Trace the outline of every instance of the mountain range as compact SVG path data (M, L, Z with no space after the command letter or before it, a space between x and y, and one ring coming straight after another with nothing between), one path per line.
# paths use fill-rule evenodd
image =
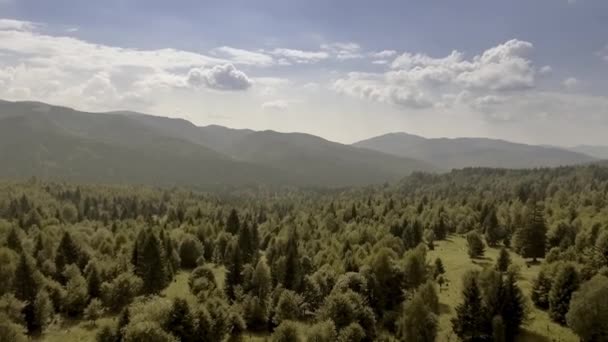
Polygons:
M415 171L437 172L471 166L522 168L577 164L597 160L583 151L519 144L499 140L470 138L448 139L429 139L404 133L387 134L350 145L333 142L310 134L234 129L214 125L199 127L186 120L161 117L126 111L93 113L37 102L18 102L0 101L0 179L22 179L34 176L47 179L85 182L150 184L165 186L183 185L196 186L253 185L258 184L327 187L341 187L383 183L398 180Z
M392 133L357 142L353 145L399 156L407 156L428 162L444 170L457 169L468 167L487 167L516 169L542 167L553 167L565 165L579 164L593 161L597 159L580 151L548 146L530 145L495 139L481 138L426 138L405 133Z

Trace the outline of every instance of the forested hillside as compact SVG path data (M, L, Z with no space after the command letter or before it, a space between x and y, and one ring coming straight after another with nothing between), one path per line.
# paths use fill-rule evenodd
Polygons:
M431 164L406 157L400 157L332 142L312 135L266 131L233 130L217 126L199 127L183 119L174 119L129 112L91 113L37 102L14 102L0 101L0 163L7 166L0 169L0 178L24 179L33 176L49 180L106 183L141 184L156 186L185 186L203 188L246 185L311 186L336 187L377 184L397 180L414 171L433 171L438 169Z
M327 190L248 188L214 193L134 186L110 186L46 182L38 180L0 183L0 341L24 341L28 337L49 341L94 340L101 341L265 341L524 341L563 340L605 341L608 336L608 168L597 166L528 170L466 169L439 175L416 173L393 186Z

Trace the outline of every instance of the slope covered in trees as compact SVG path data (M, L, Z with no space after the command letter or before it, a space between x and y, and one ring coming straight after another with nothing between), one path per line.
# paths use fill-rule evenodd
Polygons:
M309 340L335 341L402 340L416 336L424 341L443 340L455 335L465 340L488 339L511 341L520 335L547 334L547 324L563 338L574 333L592 342L606 336L607 325L602 309L588 313L583 309L606 291L608 242L606 205L608 189L608 169L597 166L522 171L469 169L442 175L414 174L393 187L372 187L337 191L295 190L268 191L260 188L208 193L140 187L80 185L41 182L34 179L23 183L0 183L0 260L3 266L0 280L1 337L17 341L28 335L45 339L63 326L59 318L100 324L93 330L99 341L176 340L218 340L256 334L276 341Z
M411 172L436 170L432 165L414 159L394 156L328 141L311 135L230 130L214 126L200 128L185 120L165 118L129 112L87 113L37 102L12 102L0 101L0 162L8 167L0 169L0 176L25 179L33 175L44 179L89 182L191 186L201 187L251 185L255 184L339 187L355 185L379 184L397 180Z

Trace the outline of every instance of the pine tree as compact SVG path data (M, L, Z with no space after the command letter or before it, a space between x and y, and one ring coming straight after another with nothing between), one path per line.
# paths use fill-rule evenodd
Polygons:
M498 258L496 262L496 269L500 272L506 272L511 262L509 253L505 248L501 248Z
M163 289L164 289L168 281L167 271L167 266L162 247L160 241L153 232L149 231L142 250L143 269L141 271L141 277L143 281L143 287L142 291L146 294L157 294Z
M302 269L301 268L300 257L298 247L298 239L297 232L293 229L288 239L286 249L286 254L285 269L284 276L281 282L286 289L297 291L301 283L303 276L301 273Z
M456 307L456 316L452 320L453 331L464 341L481 341L488 338L486 317L476 277L469 277L464 285L463 294L463 303Z
M521 326L526 318L526 309L525 298L521 290L516 284L516 280L512 274L508 274L504 280L503 291L503 295L501 313L504 325L504 330L506 341L514 341L518 333Z
M238 232L240 228L240 223L237 211L233 208L230 212L226 222L226 231L234 235L236 235Z
M526 225L517 231L516 247L524 258L532 258L535 263L537 258L541 258L545 256L546 240L546 235L547 231L542 210L542 206L534 203L532 206Z
M501 233L496 214L496 210L492 207L488 212L482 224L486 241L490 246L496 246L501 238Z
M80 250L72 238L70 234L66 231L63 235L58 247L56 253L55 261L58 278L60 282L65 283L66 279L63 277L63 273L67 265L73 264L78 265L79 261L80 254Z
M227 270L225 278L225 293L229 299L235 299L235 289L238 285L242 284L242 269L243 265L241 252L236 243L231 243L230 254L227 266Z
M7 247L20 254L23 250L21 240L17 231L17 228L12 228L9 232L9 233L6 239L6 243Z
M568 311L572 294L578 289L579 283L579 276L574 266L570 264L566 264L559 270L555 278L549 293L549 316L555 321L561 324L565 324L566 322L565 317Z
M28 331L31 332L35 331L38 327L36 323L35 311L35 307L34 305L39 288L39 284L36 280L35 275L36 270L25 254L21 254L15 273L13 280L13 292L16 298L26 303L22 311L23 316Z
M440 276L444 274L445 274L445 268L441 259L439 258L440 257L436 258L434 266L434 278L436 279Z
M176 298L173 303L166 325L168 332L177 337L180 342L187 342L196 341L194 319L190 310L190 308L186 300L181 298Z
M439 211L438 216L439 216L438 220L434 226L433 227L433 231L437 240L443 240L446 238L447 234L447 228L445 222L444 216L442 215L442 211Z
M101 294L101 281L97 265L95 263L91 263L88 268L87 277L87 285L89 296L92 298L99 298Z
M242 255L243 259L243 263L249 263L253 258L253 252L254 254L252 243L252 238L250 230L246 221L242 224L238 234L238 243L241 250Z

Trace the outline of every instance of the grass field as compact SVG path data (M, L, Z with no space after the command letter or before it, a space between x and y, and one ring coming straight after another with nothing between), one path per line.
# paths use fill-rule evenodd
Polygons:
M429 251L428 258L432 262L438 257L442 258L446 271L445 277L448 281L448 286L444 286L440 294L441 311L438 341L458 341L452 331L450 320L455 314L454 309L461 301L462 277L465 272L472 269L480 269L486 266L493 266L500 250L492 248L486 248L485 257L472 263L467 253L466 241L462 237L453 236L444 241L439 241L433 251ZM537 309L529 301L530 317L518 341L524 342L541 341L539 342L558 341L569 342L578 340L571 330L555 323L550 320L547 313ZM518 283L529 300L532 284L539 270L539 264L527 267L525 261L515 253L511 253L512 263L518 265L521 270L521 278Z
M484 267L492 267L498 255L498 249L487 248L484 259L476 260L472 263L466 252L466 241L460 236L451 236L447 240L436 243L435 250L429 252L428 256L429 262L434 262L435 258L440 257L445 265L447 283L439 293L441 308L439 333L437 341L458 341L457 337L453 334L450 320L454 315L454 308L461 302L461 280L464 273L472 269L480 269ZM547 313L536 309L529 301L530 317L518 341L523 342L547 342L551 341L570 342L578 341L577 337L567 328L552 322L549 318ZM114 317L106 317L97 321L95 325L85 321L69 321L57 322L52 325L45 334L34 339L38 341L61 342L94 341L97 328L115 319ZM163 291L162 295L171 298L184 298L193 304L197 299L190 293L188 285L189 272L180 272L169 286ZM532 283L540 267L539 265L527 266L524 260L516 254L511 253L512 263L518 265L521 270L521 278L518 282L529 300ZM244 341L257 342L267 341L269 335L244 334ZM215 275L219 286L223 287L225 272L224 267L214 267ZM310 325L304 323L300 324L302 336L306 335Z

